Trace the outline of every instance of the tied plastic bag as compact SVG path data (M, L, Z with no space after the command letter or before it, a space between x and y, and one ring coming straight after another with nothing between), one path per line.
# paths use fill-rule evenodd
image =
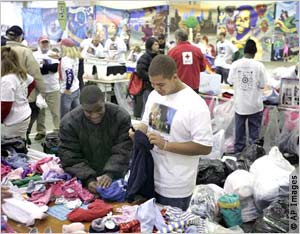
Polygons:
M278 147L273 147L269 153L269 155L264 156L258 159L252 164L250 168L250 172L254 174L254 194L255 204L259 212L260 212L279 196L286 193L286 190L281 189L289 186L289 177L291 173L295 170L295 167L290 164L282 155L278 149Z
M224 187L224 191L227 193L235 193L239 195L240 197L241 213L243 222L248 222L253 220L257 218L258 216L259 215L254 203L253 193L254 187L253 189L254 181L254 175L244 170L236 170L228 176L225 182Z
M36 99L36 105L41 109L47 108L48 106L45 100L42 96L43 95L39 94Z
M215 106L213 113L214 118L212 120L212 124L213 132L217 132L222 129L226 131L230 124L234 119L234 103L232 99L221 104Z

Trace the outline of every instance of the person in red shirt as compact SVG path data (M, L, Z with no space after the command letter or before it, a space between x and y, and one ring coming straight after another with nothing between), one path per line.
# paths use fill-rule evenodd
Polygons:
M177 65L179 78L186 84L192 88L192 89L198 93L200 80L200 72L205 71L205 62L204 57L201 51L198 47L192 45L188 40L188 33L181 29L175 30L175 39L177 45L168 52L168 55L174 59Z

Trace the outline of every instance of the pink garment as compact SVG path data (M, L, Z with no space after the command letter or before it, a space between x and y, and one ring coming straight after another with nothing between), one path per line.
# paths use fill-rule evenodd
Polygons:
M80 198L84 203L88 203L93 200L94 200L94 195L92 194L87 190L81 187L83 186L77 181L77 178L74 178L66 182L65 183L62 187L62 190L64 198L69 199L73 199Z
M43 164L48 162L54 159L51 157L46 157L42 159L37 161L36 163L32 165L32 170L37 172L41 174L43 173L43 171L41 167L42 164L43 166Z
M63 183L62 181L59 181L51 185L52 191L52 195L56 197L60 197L64 194L63 193L62 189Z
M60 175L64 174L64 172L60 165L55 161L53 160L50 161L42 164L41 163L40 167L43 173L42 177L44 178L47 173L47 172L52 171L56 172L59 176Z
M7 178L10 180L15 180L22 179L22 175L24 170L22 169L24 168L19 167L21 168L18 168L12 171L7 174Z
M295 129L296 128L299 121L299 112L297 111L285 111L285 122L284 126L285 130L291 131Z
M52 192L52 187L50 187L43 192L34 191L31 195L31 196L32 197L27 200L30 201L39 206L47 205L49 202L51 198Z
M11 167L9 166L7 166L1 163L1 178L2 178L8 174L8 173L12 171Z
M131 221L135 219L136 209L137 211L138 205L131 206L125 205L120 208L117 208L116 211L117 212L122 214L114 215L112 216L116 221L118 224L122 223L126 223Z

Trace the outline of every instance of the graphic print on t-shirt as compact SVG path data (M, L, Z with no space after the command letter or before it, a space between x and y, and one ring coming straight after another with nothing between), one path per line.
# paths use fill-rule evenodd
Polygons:
M149 116L149 126L156 130L169 134L170 132L171 127L173 119L177 110L173 108L163 105L155 103L152 106Z
M226 52L226 47L224 46L220 46L219 49L218 54L224 56Z
M111 43L109 49L112 50L118 50L118 47L116 43Z
M193 57L192 52L182 52L182 56L183 64L185 65L189 65L193 64Z
M249 90L253 88L253 84L254 80L253 79L253 71L244 69L237 71L238 77L238 81L239 87L243 90Z

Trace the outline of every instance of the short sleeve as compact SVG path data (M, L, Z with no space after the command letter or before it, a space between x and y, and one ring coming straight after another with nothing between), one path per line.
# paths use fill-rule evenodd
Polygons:
M15 100L15 95L17 88L17 84L16 80L12 77L11 76L9 77L2 77L1 80L1 101L6 102L14 102Z
M209 110L204 101L202 100L201 106L200 104L197 108L190 108L189 115L189 129L190 127L192 141L199 144L207 146L212 146L212 127L210 115Z

